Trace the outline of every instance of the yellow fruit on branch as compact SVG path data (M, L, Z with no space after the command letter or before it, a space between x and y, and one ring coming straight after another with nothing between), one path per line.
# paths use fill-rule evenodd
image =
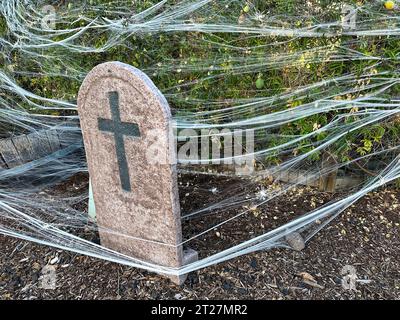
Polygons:
M395 2L393 1L386 1L384 4L385 8L388 10L393 10L395 7Z

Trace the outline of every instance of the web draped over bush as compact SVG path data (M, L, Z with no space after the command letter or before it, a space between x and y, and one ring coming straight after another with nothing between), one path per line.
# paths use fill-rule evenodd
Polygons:
M183 274L255 251L278 247L289 247L286 236L297 232L307 241L343 211L369 192L387 184L395 184L400 177L399 135L400 129L399 42L400 28L399 9L387 10L381 1L266 0L104 1L50 1L2 0L0 4L0 133L2 141L15 141L16 137L55 133L61 146L25 160L13 161L2 158L3 168L0 172L0 233L144 269L176 275ZM336 193L331 201L302 214L294 214L278 227L256 228L237 239L229 238L218 251L200 250L200 260L178 269L151 264L102 247L93 237L99 228L81 205L87 202L88 193L56 193L52 191L76 175L88 173L76 108L77 93L86 74L99 63L118 60L144 70L164 94L172 108L178 134L186 139L185 130L202 130L198 138L215 139L215 130L238 129L254 133L254 162L250 173L237 170L239 157L224 155L193 162L178 157L179 171L186 180L179 185L182 190L201 175L203 182L199 188L204 204L198 208L182 208L184 239L180 245L201 248L208 236L231 224L235 229L253 223L258 211L267 211L272 200L285 201L285 194L298 187L331 175L344 175L356 181L351 187ZM280 183L294 171L297 179ZM225 182L214 185L218 179Z

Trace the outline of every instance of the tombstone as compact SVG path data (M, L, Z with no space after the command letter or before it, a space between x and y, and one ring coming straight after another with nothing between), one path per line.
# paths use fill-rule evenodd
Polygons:
M178 194L176 165L173 160L175 155L175 142L171 134L171 113L167 101L147 76L136 68L119 62L108 62L95 67L87 76L79 90L78 109L85 147L101 243L104 246L129 256L167 267L177 268L197 260L197 252L189 249L184 251L181 244L182 238L180 208ZM171 278L177 284L183 283L185 276Z

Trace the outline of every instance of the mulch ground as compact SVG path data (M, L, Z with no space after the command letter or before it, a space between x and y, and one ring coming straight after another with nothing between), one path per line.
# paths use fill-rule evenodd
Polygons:
M349 208L311 240L303 251L299 252L287 249L276 249L249 254L190 274L185 284L180 288L164 278L145 271L7 237L0 236L0 299L7 299L400 299L400 191L388 188L371 193ZM191 247L199 251L200 256L218 251L244 239L250 234L256 235L275 227L332 199L333 195L319 192L310 188L297 188L283 197L273 200L261 209L246 216L245 220L238 219L191 242ZM181 207L185 211L201 209L205 202L219 201L231 193L245 197L260 188L259 184L243 184L236 180L229 181L205 180L200 177L191 178L180 176ZM183 221L184 236L189 237L238 212L237 207ZM41 278L43 267L52 264L56 269L56 289L41 289ZM357 278L354 291L342 287L342 271L345 266L355 267ZM76 191L87 186L87 177L80 177L72 182ZM65 193L69 189L67 184L56 191ZM219 193L222 188L228 188Z

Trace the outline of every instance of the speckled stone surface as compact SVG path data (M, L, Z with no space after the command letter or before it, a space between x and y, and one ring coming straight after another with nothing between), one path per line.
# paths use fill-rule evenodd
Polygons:
M139 70L128 65L117 62L108 62L95 67L87 76L79 91L78 108L86 151L102 245L130 256L169 267L179 267L184 263L182 246L178 246L182 238L176 167L171 158L174 140L169 136L171 115L167 101L146 75ZM118 101L119 115L124 132L129 132L123 139L123 146L125 150L128 183L125 180L125 190L121 181L127 177L120 176L121 163L118 162L116 142L113 126L110 121L116 117L110 105L110 93L118 93ZM136 124L139 136L135 136L132 131L127 131L131 124ZM131 190L126 190L129 183Z

